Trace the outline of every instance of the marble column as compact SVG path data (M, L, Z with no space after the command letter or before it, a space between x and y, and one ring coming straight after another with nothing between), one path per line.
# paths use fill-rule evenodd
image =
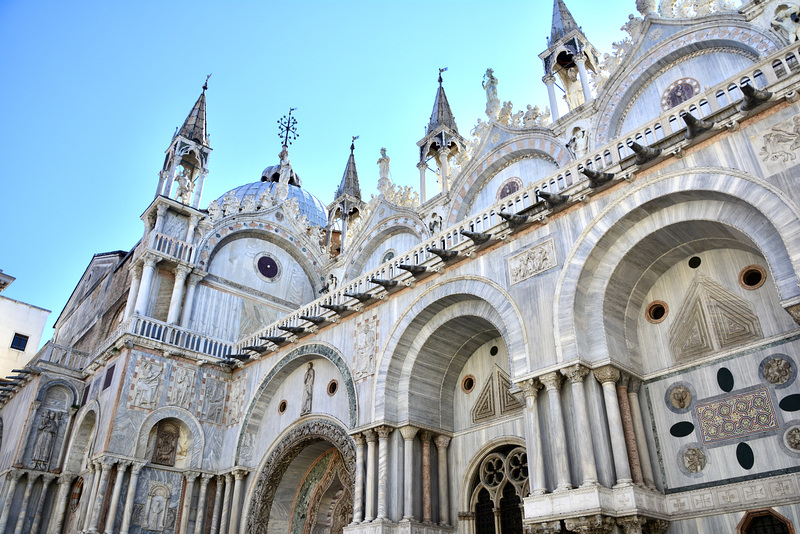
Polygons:
M579 72L579 76L585 101L588 102L593 99L589 82L589 77L586 68L586 59L582 52L578 55L574 56L573 60L576 64Z
M220 526L220 534L227 534L230 520L229 516L230 510L230 504L232 489L234 478L230 472L225 475L225 490L223 498Z
M615 385L620 376L620 371L610 366L606 366L593 371L595 377L602 385L611 442L613 459L618 485L628 485L632 483L630 467L628 461L625 439Z
M189 472L184 473L186 483L184 488L182 506L180 517L179 534L187 534L188 530L188 524L193 494L194 483L199 473L189 471Z
M39 473L27 472L27 484L18 514L17 521L15 527L14 534L22 534L24 526L32 490L35 482L39 478Z
M135 462L132 466L127 489L125 505L123 515L122 524L120 530L120 534L128 534L130 526L131 517L134 505L134 500L137 489L138 478L142 468L144 467L144 463L140 462Z
M74 477L74 475L67 473L62 473L58 479L58 490L55 499L49 527L48 534L61 534L64 518L65 518L67 502ZM4 532L1 528L0 532Z
M560 395L560 389L562 374L555 372L551 372L539 378L547 390L550 412L550 421L553 456L553 467L556 480L555 492L565 491L572 488L569 471L567 445Z
M449 180L449 164L450 148L445 146L438 151L440 172L441 191L446 194L449 190L448 178Z
M365 442L364 437L360 434L356 434L352 436L356 446L356 466L354 488L353 505L354 509L353 514L353 524L361 523L364 519L364 446Z
M550 104L551 116L553 122L557 121L559 117L558 104L555 92L555 79L553 74L543 77L543 82L546 84Z
M406 426L399 429L404 441L404 492L403 521L408 521L415 520L413 513L413 469L414 465L413 452L413 440L419 429L412 426Z
M389 459L388 436L394 429L388 426L382 426L375 428L379 439L378 448L378 494L377 519L383 521L388 519L387 515L388 511L388 480L389 472L388 465Z
M447 460L447 448L450 442L451 438L443 435L439 435L434 440L437 447L438 466L439 508L439 525L449 527L449 490Z
M203 190L204 186L204 182L208 172L207 170L201 170L201 171L197 179L197 184L193 196L192 205L196 210L200 203Z
M89 533L94 533L98 532L98 527L101 513L106 492L112 464L110 461L105 460L100 463L101 472L99 483L95 498L92 502L93 506L89 528Z
M36 507L36 509L32 525L31 524L30 534L38 534L42 519L44 509L46 502L47 491L52 481L55 480L56 476L51 474L43 475L43 482L42 487Z
M422 161L416 165L420 173L420 195L421 203L423 204L427 201L426 194L426 173L428 167L426 161Z
M146 254L143 259L142 276L136 300L135 309L136 314L145 316L150 296L150 290L155 272L155 267L159 259L150 254Z
M231 509L231 517L229 529L230 534L238 534L241 516L241 496L244 476L248 473L242 469L233 470L234 480L234 484Z
M423 523L432 523L432 517L431 481L431 455L430 451L431 435L430 431L421 431L420 438L422 442L422 481L423 491L422 495L423 515Z
M589 369L579 364L576 364L560 371L563 375L569 379L571 386L576 424L575 436L581 437L577 441L583 481L581 487L598 485L598 478L591 435L591 429L584 389L584 378L589 373Z
M629 375L623 374L617 384L616 388L626 447L632 478L635 484L642 485L644 482L633 425L628 398L628 393L627 388L629 380Z
M130 269L131 277L131 285L128 294L123 320L126 320L133 315L138 294L142 275L142 265L135 265Z
M518 385L524 391L525 403L525 415L524 419L526 447L529 472L529 483L531 495L540 495L546 493L546 487L543 452L541 441L541 433L538 415L538 391L542 386L538 379L528 379Z
M182 310L180 324L181 327L188 328L191 317L193 302L197 286L200 280L204 277L196 273L191 273L188 278L186 293Z
M651 488L655 488L654 475L652 468L649 450L639 399L639 390L641 385L640 381L632 378L629 383L628 390L629 403L636 440L638 447L643 476L645 484Z
M92 514L92 508L94 504L101 476L100 477L101 469L101 465L99 460L90 460L90 468L92 472L92 481L90 489L89 498L85 501L86 505L83 512L83 526L82 530L88 531L93 512Z
M194 234L200 219L197 215L192 215L189 220L186 236L184 241L190 244L193 244L194 238ZM189 263L193 259L188 257L187 257L183 259Z
M117 462L117 468L116 479L114 485L104 530L105 533L112 533L116 518L116 514L119 503L119 495L120 497L124 476L126 471L131 462Z
M216 475L216 487L214 503L212 514L212 518L210 530L210 534L219 534L220 514L222 503L224 476L220 475Z
M376 435L374 430L368 430L364 432L367 444L366 486L365 503L365 513L364 522L369 522L375 519L376 515L375 506L375 492L376 488L375 471L376 458L375 457Z
M178 265L175 270L175 279L168 312L167 323L170 324L177 324L180 314L186 279L191 271L191 268L184 265Z
M0 513L0 533L4 533L9 519L10 510L14 497L17 483L23 472L12 469L12 470L7 473L6 478L6 485L5 498L2 510Z
M206 497L207 489L213 475L205 474L201 475L200 491L198 499L196 514L195 518L194 533L197 534L202 534L203 530L203 524L206 514Z

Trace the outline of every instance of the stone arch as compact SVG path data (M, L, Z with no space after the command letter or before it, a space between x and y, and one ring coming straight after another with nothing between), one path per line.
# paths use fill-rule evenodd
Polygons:
M452 321L464 317L469 324L464 331L465 341L452 354L462 364L453 366L443 360L439 362L447 374L442 379L450 385L442 387L443 396L453 394L460 369L469 354L491 338L500 335L506 345L512 378L529 371L528 342L520 312L510 295L492 281L481 277L463 276L441 282L421 294L400 317L390 334L377 364L377 376L375 382L373 420L405 421L409 416L409 399L426 381L412 380L415 372L429 376L436 373L419 373L419 352L434 331L445 325L456 326ZM452 404L440 406L438 422L426 421L424 426L438 425L443 422L452 427Z
M512 161L525 156L537 155L551 161L559 168L563 168L572 161L572 156L562 141L552 138L542 138L540 134L534 137L530 135L516 136L496 147L479 161L470 164L466 172L459 174L452 186L453 199L450 212L447 220L451 224L464 219L471 204L484 182Z
M179 407L162 407L149 414L140 425L137 434L133 456L139 459L145 459L150 431L159 421L169 418L176 419L184 425L191 437L190 452L187 458L190 468L201 468L204 448L204 436L202 428L197 418L189 411Z
M63 379L53 379L44 384L39 390L36 397L36 401L43 402L45 399L48 392L52 387L61 386L68 390L72 396L70 405L77 405L78 401L78 395L75 387L69 382Z
M296 348L285 355L272 367L252 396L252 400L246 411L237 442L235 457L236 462L240 461L245 434L257 435L265 419L266 413L257 409L259 405L266 409L270 402L274 393L274 384L279 383L295 370L317 356L322 357L330 361L339 371L348 397L349 413L349 428L356 428L358 419L357 400L354 381L348 365L339 351L333 347L326 344L316 343L310 343Z
M355 445L345 429L334 421L327 418L317 418L313 420L305 421L286 429L260 463L256 471L248 489L243 516L245 519L243 531L252 534L265 532L269 521L273 501L278 484L294 459L305 449L316 442L325 441L334 446L342 456L349 477L344 486L352 490L356 464Z
M363 266L375 250L387 239L399 233L409 233L418 238L420 242L428 237L422 224L416 217L412 219L410 216L397 214L376 223L371 232L363 235L348 254L351 258L345 274L345 281L360 276L363 272Z
M101 410L99 402L95 399L84 406L76 415L73 425L73 430L70 443L65 456L65 462L63 468L65 472L74 474L81 472L83 459L91 455L96 437Z
M520 446L525 447L525 440L517 436L500 436L485 443L473 456L464 468L460 486L458 500L459 512L469 512L472 505L472 493L470 489L470 484L478 469L484 457L492 451L505 445Z
M621 289L622 281L613 275L628 253L650 236L659 231L676 250L687 242L664 232L673 225L694 222L695 234L689 234L690 241L706 240L701 246L720 248L714 241L723 239L739 248L753 250L765 258L783 307L800 302L797 273L800 263L800 257L788 253L800 246L800 211L796 205L765 181L735 170L715 168L700 168L691 173L680 171L653 178L632 189L604 208L584 230L564 261L565 269L561 270L554 301L556 348L559 362L577 358L600 359L609 357L609 341L614 342L605 326L607 320L624 321L624 314L610 302L610 293L634 289ZM670 253L668 247L650 254L663 255ZM623 278L637 280L639 275L629 272ZM613 336L625 335L617 329ZM685 226L673 229L687 230Z
M598 116L597 127L595 131L595 146L599 147L610 140L621 123L620 117L639 90L663 68L683 56L702 49L725 47L742 51L756 58L777 51L778 45L767 32L761 33L751 25L736 21L729 21L729 26L721 27L715 22L693 27L663 42L662 46L657 46L634 61L621 67L619 78L615 77L603 92L597 107L601 111ZM635 51L628 54L633 57Z

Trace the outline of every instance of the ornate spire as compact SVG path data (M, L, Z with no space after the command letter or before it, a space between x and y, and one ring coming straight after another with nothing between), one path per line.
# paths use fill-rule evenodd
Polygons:
M199 143L204 146L208 147L209 143L207 134L206 113L206 99L205 94L208 87L207 83L210 75L208 75L201 94L187 117L178 134L188 139Z
M350 151L351 151L342 180L335 194L335 198L339 199L343 197L350 197L359 201L361 201L361 196L354 156L354 142L359 136L353 136Z
M438 81L439 85L431 116L428 128L428 132L433 132L438 126L445 126L457 133L458 132L455 120L451 110L444 90L442 84L442 73L448 68L440 68Z
M558 40L569 33L574 30L581 31L580 27L577 24L563 0L554 0L551 35L548 44L549 47Z

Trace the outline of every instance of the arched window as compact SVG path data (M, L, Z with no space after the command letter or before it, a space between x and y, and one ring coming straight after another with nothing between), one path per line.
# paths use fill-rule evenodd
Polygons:
M496 196L497 200L499 200L515 193L521 189L522 184L521 179L516 177L512 177L504 182L500 187Z
M794 534L794 529L790 521L785 517L770 509L749 510L737 526L736 531L737 534Z
M528 493L528 476L527 455L524 447L512 445L504 445L487 454L481 462L472 484L472 511L475 515L475 534L517 534L523 532L521 503L522 497ZM495 519L495 510L499 511L499 524ZM499 525L500 532L496 532Z
M696 95L700 93L700 85L698 81L692 78L682 78L672 83L663 93L661 101L661 105L663 110L671 109L692 98Z

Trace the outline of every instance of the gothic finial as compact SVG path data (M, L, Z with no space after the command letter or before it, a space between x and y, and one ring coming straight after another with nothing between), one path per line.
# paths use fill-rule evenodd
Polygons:
M211 74L207 75L205 82L202 88L204 92L208 89L208 81L210 78L212 74L210 73Z
M439 68L439 73L438 82L441 87L443 81L442 77L442 73L448 70L448 68L446 67L444 68Z
M292 116L292 112L298 108L290 108L288 115L284 115L281 119L277 121L279 125L279 131L280 129L279 137L283 138L283 146L288 147L299 135L296 131L297 120Z

